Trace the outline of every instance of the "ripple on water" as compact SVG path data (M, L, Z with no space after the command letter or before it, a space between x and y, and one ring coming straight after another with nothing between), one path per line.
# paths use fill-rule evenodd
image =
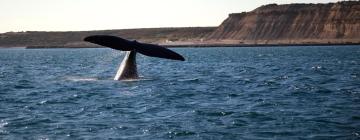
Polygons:
M14 86L13 85L14 89L31 89L36 87L34 85L33 87L33 82L32 82L28 80L21 80L17 81L17 82Z

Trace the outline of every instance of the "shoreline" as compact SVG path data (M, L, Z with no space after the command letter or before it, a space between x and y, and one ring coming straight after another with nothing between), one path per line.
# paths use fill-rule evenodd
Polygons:
M344 46L342 45L351 46L355 46L360 45L360 43L336 43L332 44L324 43L316 43L312 44L192 44L172 45L159 45L168 48L202 48L221 47L287 47L306 46ZM76 49L83 48L105 48L107 47L99 46L48 46L42 45L40 46L30 46L22 47L21 48L32 49L49 49L72 48ZM1 47L0 48L19 48L21 47Z

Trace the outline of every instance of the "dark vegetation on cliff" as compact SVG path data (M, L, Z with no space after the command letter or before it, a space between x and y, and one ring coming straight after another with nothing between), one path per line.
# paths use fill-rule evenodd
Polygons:
M155 28L133 29L111 30L94 31L60 32L38 32L34 31L22 32L11 32L0 34L0 47L33 46L74 47L91 47L91 45L81 40L88 35L100 34L120 36L129 39L134 39L146 42L153 43L176 45L183 44L278 44L360 44L360 1L349 1L343 2L324 4L295 4L279 5L273 4L262 6L252 11L248 12L230 14L228 18L218 27L197 27L175 28Z

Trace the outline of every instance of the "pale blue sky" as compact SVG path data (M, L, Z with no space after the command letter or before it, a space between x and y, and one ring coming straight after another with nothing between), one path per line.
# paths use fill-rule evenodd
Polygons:
M91 30L116 29L135 28L164 27L187 27L210 26L217 26L227 17L229 13L234 13L250 11L262 5L273 3L281 4L296 3L321 3L336 2L339 0L275 0L271 1L265 0L0 0L0 33L11 31L68 31Z

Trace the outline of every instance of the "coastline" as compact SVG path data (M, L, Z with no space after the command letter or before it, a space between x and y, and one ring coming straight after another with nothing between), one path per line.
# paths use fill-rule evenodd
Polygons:
M271 4L258 7L252 11L239 13L231 13L219 26L205 27L173 27L151 28L119 29L84 31L29 31L0 33L0 48L24 47L29 49L46 48L100 48L102 47L83 41L84 38L91 35L109 35L118 36L130 40L135 40L145 43L158 44L169 48L178 47L186 48L187 47L266 47L299 46L323 46L346 45L360 45L360 35L358 31L360 28L359 19L355 18L359 15L359 10L360 2L352 2L341 2L325 4L291 4L281 5Z
M175 45L171 44L159 44L162 46L168 48L202 48L221 47L287 47L306 46L351 46L355 46L360 45L360 43L331 43L333 44L325 43L308 43L304 44L179 44ZM20 48L32 49L51 49L70 48L78 49L81 48L107 48L105 47L96 45L90 46L53 46L49 45L49 46L44 45L38 46L30 46L22 47ZM1 48L18 48L20 47L0 47Z

